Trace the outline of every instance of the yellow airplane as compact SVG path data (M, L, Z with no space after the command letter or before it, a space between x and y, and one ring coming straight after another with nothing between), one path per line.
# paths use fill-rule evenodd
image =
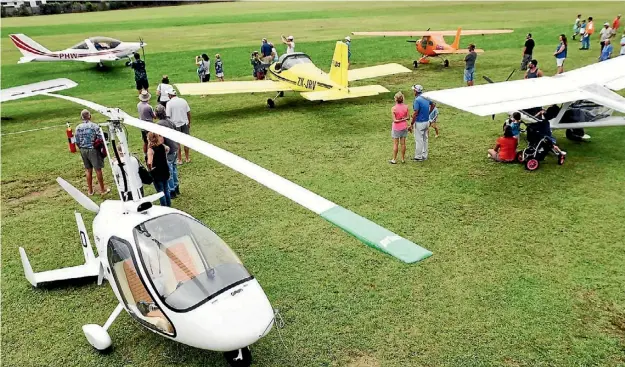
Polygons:
M371 85L349 88L347 82L395 74L412 72L407 67L393 63L358 69L348 70L348 48L346 44L339 41L336 45L329 75L313 64L309 56L300 52L282 55L278 61L270 65L267 74L269 80L223 82L205 83L189 83L175 84L175 86L182 95L203 95L264 92L279 92L274 99L267 99L268 107L274 107L276 98L283 96L284 91L291 91L300 92L305 99L313 101L327 101L378 95L390 91L379 85Z

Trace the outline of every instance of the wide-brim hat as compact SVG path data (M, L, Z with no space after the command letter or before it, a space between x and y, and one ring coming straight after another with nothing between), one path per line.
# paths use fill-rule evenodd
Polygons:
M144 90L140 93L139 98L139 100L142 101L146 102L150 100L151 96L152 95L148 92Z

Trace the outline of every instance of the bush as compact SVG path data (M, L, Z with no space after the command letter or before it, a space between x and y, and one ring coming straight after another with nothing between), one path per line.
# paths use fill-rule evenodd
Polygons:
M43 4L40 5L40 12L42 15L59 14L63 12L63 9L60 3L54 2L53 3L49 3Z
M26 5L26 3L23 3L17 10L17 16L29 16L33 15L32 10L29 6Z
M97 8L97 7L90 2L86 2L84 5L87 12L91 12L99 10Z
M61 6L62 8L62 13L71 13L72 11L72 3L70 2L63 2Z

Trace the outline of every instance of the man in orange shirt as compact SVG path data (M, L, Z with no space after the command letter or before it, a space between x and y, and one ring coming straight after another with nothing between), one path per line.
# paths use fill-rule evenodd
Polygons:
M583 38L582 39L582 46L579 50L589 50L590 44L590 37L594 32L594 25L593 18L589 16L588 20Z
M618 32L620 26L620 22L621 14L617 14L619 15L613 20L612 27L612 37L616 35Z

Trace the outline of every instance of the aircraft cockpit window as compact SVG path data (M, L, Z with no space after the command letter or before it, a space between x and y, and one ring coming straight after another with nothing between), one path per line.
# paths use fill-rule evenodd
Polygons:
M173 326L153 299L142 281L134 259L133 261L132 250L129 244L123 240L113 237L109 240L108 247L108 258L115 283L130 314L140 322L148 327L170 335L174 335L174 330Z
M287 70L295 65L300 64L304 64L313 63L307 55L292 55L294 56L289 56L284 59L281 66L281 70Z
M174 310L180 312L189 310L206 301L220 294L226 290L251 278L249 273L235 254L216 234L196 220L180 214L169 214L146 221L133 230L145 271L150 277L154 287L165 304Z
M88 47L86 43L84 42L82 42L72 47L72 49L88 50Z

